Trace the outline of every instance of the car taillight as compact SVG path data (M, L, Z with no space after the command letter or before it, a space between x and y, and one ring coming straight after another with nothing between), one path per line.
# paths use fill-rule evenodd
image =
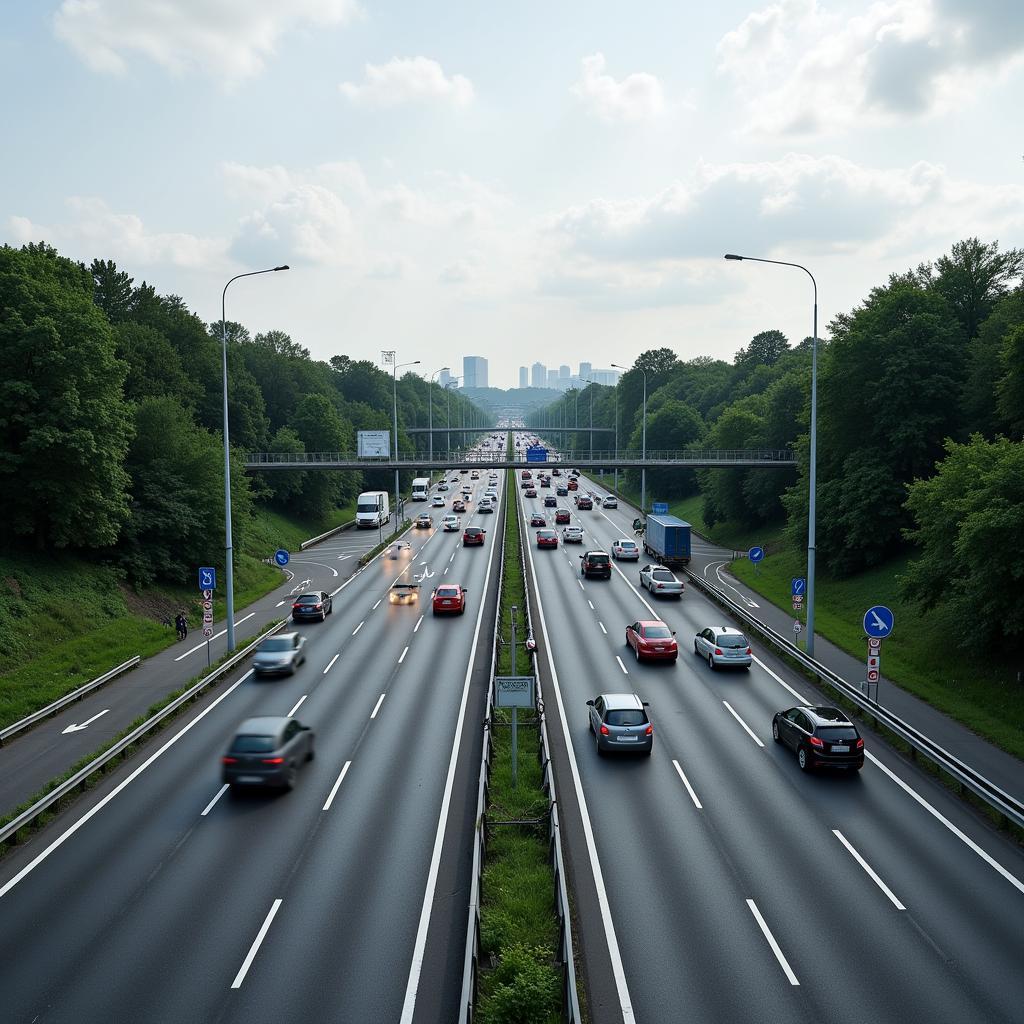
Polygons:
M661 589L663 588L663 584L661 583L657 583L656 586L657 589ZM719 653L721 652L716 652Z
M284 761L283 757L278 757L274 758L268 758L262 759L262 763L271 765L282 764Z
M228 765L237 763L237 759L233 757L225 756L222 759L222 764Z
M864 742L862 738L858 738L855 745L855 749L862 750L864 746Z
M650 736L653 734L653 725L649 724L645 731L645 735Z
M818 749L823 749L824 745L823 741L818 737L812 735L809 737L809 741L812 746Z
M723 652L720 648L716 647L714 653L718 656L723 656Z
M748 655L751 655L752 653L752 649L748 646L746 650L746 654Z
M600 728L600 733L603 735L610 735L609 730L606 725L602 724Z

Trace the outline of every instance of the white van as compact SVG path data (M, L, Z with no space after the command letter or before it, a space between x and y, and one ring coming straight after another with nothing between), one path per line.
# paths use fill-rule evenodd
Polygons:
M367 491L360 494L357 499L356 520L356 528L376 528L387 523L390 517L389 495L387 491Z
M427 500L429 496L430 482L430 477L422 477L413 479L411 496L412 500Z

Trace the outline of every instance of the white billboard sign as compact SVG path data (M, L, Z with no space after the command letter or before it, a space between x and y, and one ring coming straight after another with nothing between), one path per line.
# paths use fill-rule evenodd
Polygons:
M381 430L357 432L358 458L388 458L390 454L390 431Z

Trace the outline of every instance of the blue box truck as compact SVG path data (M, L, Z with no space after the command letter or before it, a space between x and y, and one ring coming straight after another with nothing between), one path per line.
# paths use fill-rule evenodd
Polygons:
M661 563L669 567L687 564L691 557L691 525L671 515L647 515L643 544L644 552Z

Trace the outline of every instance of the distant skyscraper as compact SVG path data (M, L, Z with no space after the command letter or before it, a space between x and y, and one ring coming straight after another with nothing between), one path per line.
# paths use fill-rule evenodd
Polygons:
M449 370L440 370L438 377L438 382L441 388L447 387L449 383L453 380L452 376Z
M523 366L519 368L519 388L523 389L529 387L529 371L527 367Z
M553 389L558 389L559 383L559 372L555 369L549 369L547 372L547 387Z
M535 362L531 368L531 386L535 388L544 388L547 383L547 374L546 367L539 362Z
M588 362L580 362L579 367L579 378L593 380L593 372L592 363Z
M567 365L560 365L558 372L558 376L560 380L568 381L570 374L570 367Z
M590 379L596 383L607 386L615 386L621 375L620 371L609 369L596 369L592 371Z
M488 363L485 358L476 356L465 356L463 360L463 387L470 388L477 387L484 388L488 387Z

